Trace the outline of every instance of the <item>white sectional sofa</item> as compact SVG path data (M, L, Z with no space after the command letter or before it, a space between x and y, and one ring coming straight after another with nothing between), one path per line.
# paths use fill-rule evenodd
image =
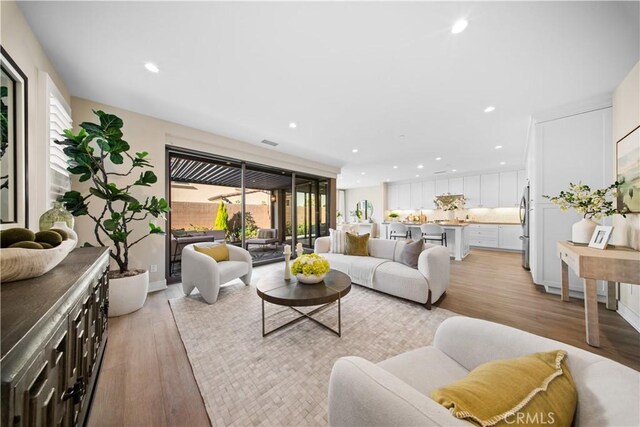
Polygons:
M329 387L329 426L468 426L473 425L457 418L429 397L431 391L463 378L476 367L492 360L518 357L537 352L564 350L568 352L567 363L577 389L578 403L573 426L640 426L640 373L611 360L566 344L492 322L459 316L447 319L438 328L431 346L419 348L375 364L360 357L344 357L337 360L332 370Z
M399 262L404 246L407 242L401 240L369 239L368 248L370 256L352 256L336 253L330 253L331 242L329 237L322 237L315 240L315 252L328 259L332 268L343 272L351 277L353 283L371 288L392 295L424 304L430 310L432 302L436 302L445 292L449 285L450 269L450 262L448 249L437 245L425 244L425 248L420 255L417 270Z

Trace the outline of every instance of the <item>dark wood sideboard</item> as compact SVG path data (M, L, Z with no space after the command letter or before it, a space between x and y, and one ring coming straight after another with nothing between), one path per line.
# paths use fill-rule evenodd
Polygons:
M107 340L108 284L109 253L107 248L79 248L74 250L56 267L48 273L37 278L2 284L0 288L1 314L1 408L0 425L4 427L33 426L66 426L83 425L86 420Z

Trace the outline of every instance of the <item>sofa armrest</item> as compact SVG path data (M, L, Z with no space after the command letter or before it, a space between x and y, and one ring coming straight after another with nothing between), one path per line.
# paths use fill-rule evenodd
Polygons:
M470 426L466 422L456 419L443 407L382 368L360 357L344 357L337 360L332 369L329 385L329 426Z
M449 250L445 247L437 245L428 245L426 249L420 254L418 262L418 269L427 280L431 294L431 301L436 302L449 287L450 277L450 261Z
M188 295L194 287L206 284L219 284L219 271L218 264L212 257L196 251L189 245L183 249L182 253L181 266L182 285L184 293Z
M327 236L323 237L320 237L315 240L314 248L314 252L319 254L320 253L327 253L330 251L331 245L331 238Z

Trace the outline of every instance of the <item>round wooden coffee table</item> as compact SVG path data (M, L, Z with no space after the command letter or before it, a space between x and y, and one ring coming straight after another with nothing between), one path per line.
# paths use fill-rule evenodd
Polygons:
M307 284L299 283L294 275L290 280L285 280L282 272L277 275L266 276L260 279L257 284L257 294L262 300L262 331L263 337L303 319L307 318L328 329L337 335L341 337L341 298L349 293L351 289L351 280L348 275L336 270L329 270L323 281L317 284ZM274 304L288 307L302 315L268 332L265 329L265 318L264 305L265 301ZM311 316L336 301L338 302L338 327L337 331ZM307 313L300 311L294 307L313 306L321 305L321 306Z

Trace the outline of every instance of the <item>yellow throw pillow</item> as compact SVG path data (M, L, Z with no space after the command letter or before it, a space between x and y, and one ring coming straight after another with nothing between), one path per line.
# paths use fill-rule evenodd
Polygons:
M347 232L346 231L346 236L345 255L362 256L369 256L368 247L369 233L360 236Z
M577 392L573 380L564 360L567 352L560 350L550 352L538 353L512 359L496 360L479 366L470 372L465 378L431 392L431 398L448 409L455 417L482 426L544 425L571 426L577 403Z
M215 244L217 245L207 246L194 246L194 249L198 252L202 253L209 256L218 262L225 261L229 261L229 251L226 243Z

